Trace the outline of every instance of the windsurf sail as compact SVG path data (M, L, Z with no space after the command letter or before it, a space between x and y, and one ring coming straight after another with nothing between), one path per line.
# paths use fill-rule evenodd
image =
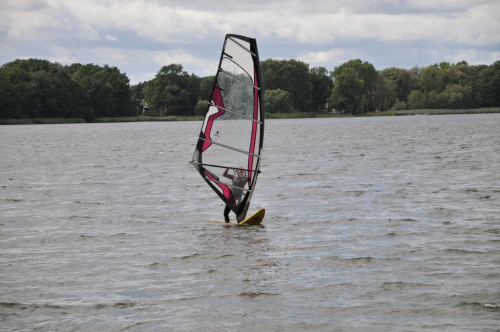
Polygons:
M264 112L261 86L262 84L257 44L255 39L233 34L227 34L225 39L211 95L194 154L191 162L206 182L224 202L236 214L238 222L245 218L260 171L261 153L263 144L264 124Z

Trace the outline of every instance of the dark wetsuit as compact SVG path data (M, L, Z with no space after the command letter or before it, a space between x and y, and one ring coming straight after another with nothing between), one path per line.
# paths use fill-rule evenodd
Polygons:
M236 177L227 173L229 169L226 168L226 169L222 175L232 180L232 185L235 186L231 189L232 191L233 197L235 201L236 205L238 205L243 195L243 189L246 185L248 181L248 179L246 176L242 177ZM231 209L229 205L226 205L224 212L225 221L229 223L229 213Z

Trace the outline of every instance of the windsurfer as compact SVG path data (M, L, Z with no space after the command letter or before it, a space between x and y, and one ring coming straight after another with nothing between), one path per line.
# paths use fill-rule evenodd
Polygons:
M228 174L229 168L226 168L223 174L223 176L228 178L232 180L232 194L237 206L243 195L243 188L247 185L248 181L245 170L241 168L234 169L234 175ZM229 205L226 205L224 212L224 217L226 222L229 222L229 213L231 209Z

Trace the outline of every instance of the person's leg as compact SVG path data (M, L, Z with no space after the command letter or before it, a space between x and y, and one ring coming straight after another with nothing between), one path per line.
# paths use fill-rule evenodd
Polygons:
M229 206L227 204L224 210L224 216L225 222L229 222L230 221L229 217L229 213L231 210Z

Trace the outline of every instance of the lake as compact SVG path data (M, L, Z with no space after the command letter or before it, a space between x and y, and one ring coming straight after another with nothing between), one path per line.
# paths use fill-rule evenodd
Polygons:
M275 120L266 121L262 169L249 213L265 207L264 227L229 227L221 221L224 206L189 163L202 122L173 122L0 126L0 323L2 331L232 331L496 331L500 322L500 114L469 115Z

